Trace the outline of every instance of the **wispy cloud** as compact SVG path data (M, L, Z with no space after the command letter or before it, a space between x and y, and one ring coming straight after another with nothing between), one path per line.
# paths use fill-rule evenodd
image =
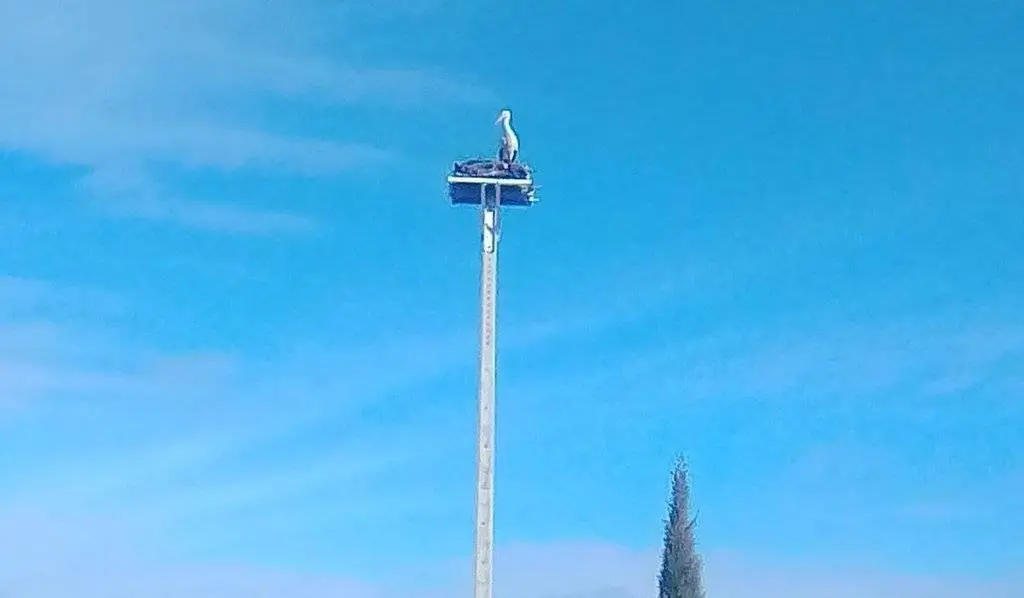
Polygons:
M54 598L71 594L87 598L119 594L170 598L228 596L258 596L262 598L303 598L330 594L356 598L448 598L468 595L465 588L466 558L449 561L426 560L411 566L394 565L385 579L361 579L350 576L229 564L202 565L183 563L159 566L152 545L131 530L96 519L60 517L24 510L15 517L0 518L0 531L9 539L0 550L5 566L0 572L0 586L14 598ZM706 555L706 583L709 594L726 598L862 598L952 598L966 595L1005 598L1017 597L1024 588L1024 579L913 575L889 571L849 569L811 565L794 566L736 553L713 551ZM579 541L547 544L498 545L496 558L495 591L496 597L549 598L641 598L656 590L657 550L633 550L607 543Z
M0 570L0 590L13 598L54 598L71 594L97 598L114 594L171 598L190 596L222 596L307 597L333 595L371 598L379 595L378 590L369 584L339 576L294 573L227 564L211 566L193 565L173 566L153 564L158 551L134 528L115 518L86 517L41 511L37 509L21 509L0 515L0 532L7 539L18 538L18 547L6 541L0 548L0 558L5 564Z
M188 437L135 443L130 451L122 445L115 451L96 452L52 463L48 471L18 483L8 502L49 505L53 508L116 513L127 520L177 528L192 520L252 509L280 513L279 506L300 503L308 496L329 491L354 519L362 516L375 505L389 504L393 517L417 505L426 506L423 495L418 501L390 501L378 492L381 481L422 465L451 451L451 420L423 414L412 423L368 422L353 412L329 420L344 431L325 437L322 428L308 421L288 421L285 415L273 421L245 421L195 431Z
M689 398L791 398L864 397L895 390L915 396L939 396L998 385L1014 377L1024 362L1024 331L1015 318L999 310L966 309L906 318L876 318L868 320L829 320L778 327L714 332L680 343L624 357L620 369L610 375L635 381L647 379ZM654 371L665 375L652 377Z
M143 198L136 196L111 196L96 202L100 209L107 214L149 221L166 221L192 228L217 232L258 235L275 234L302 233L318 230L323 226L313 218L284 212L250 209L234 205L172 199L150 195Z
M22 323L27 319L66 319L98 314L109 315L121 311L124 306L120 299L113 294L102 290L71 285L55 284L49 281L0 274L0 303L4 309L0 316L8 321L15 320Z
M187 388L197 392L203 385L212 386L217 375L212 369L227 367L228 356L221 356L215 364L213 355L206 353L165 354L151 347L134 346L117 336L108 325L96 325L97 322L117 323L126 315L127 304L113 294L97 290L9 276L0 278L0 335L0 409L20 409L29 407L38 399L74 398L77 402L98 399L113 402L125 396L153 398Z
M794 566L776 562L758 560L748 555L720 553L708 555L708 594L728 598L745 598L759 596L770 598L818 598L824 596L831 598L860 598L867 596L882 598L952 598L965 595L985 596L991 598L1008 598L1019 595L1024 589L1024 578L974 578L967 576L943 575L924 575L867 569L837 568L809 565Z
M251 211L244 207L191 202L158 184L157 166L169 164L185 168L229 170L256 168L305 174L332 174L387 160L393 152L366 143L275 131L254 116L253 106L267 100L291 101L297 110L304 101L332 105L369 101L413 105L432 100L457 101L478 99L484 92L425 70L385 68L346 61L345 43L359 28L352 11L332 11L309 1L255 5L237 0L219 0L212 2L160 0L144 4L121 0L102 0L81 4L42 0L35 2L0 0L0 77L9 83L0 99L0 148L22 152L55 164L83 167L106 183L87 187L96 199L115 203L110 213L164 220L201 228L260 233L273 229L307 228L308 222L301 217ZM146 191L140 199L138 180L146 180ZM120 186L110 183L119 179L129 182Z
M26 405L39 396L60 396L67 392L116 392L133 387L131 380L121 372L91 367L91 363L109 347L101 338L87 340L78 325L83 316L108 316L122 308L115 297L107 293L35 280L0 275L0 329L0 412Z
M889 524L968 524L980 535L993 528L1008 530L1023 527L1015 516L1024 502L1020 491L1024 477L1024 455L1004 454L987 460L985 468L965 474L958 458L947 458L946 462L926 468L905 451L855 441L834 441L812 447L774 476L780 487L788 488L786 493L779 492L779 496L796 495L799 499L788 498L784 510L791 516L798 516L805 521L877 528ZM971 442L972 447L982 447L982 453L1002 444L998 428L987 439ZM1014 420L995 416L986 419L1005 423L1012 430ZM880 502L872 500L883 491L887 499ZM915 436L920 432L910 427L905 436ZM962 450L948 450L949 455L962 455Z
M85 314L90 296L107 296L36 280L1 278L0 311L18 304L19 317L8 322L0 346L0 389L9 405L28 415L58 399L73 399L72 412L83 414L76 423L100 429L147 426L147 434L129 433L112 445L67 435L44 467L22 466L22 473L6 482L6 496L33 503L44 497L59 497L61 505L94 509L142 510L145 517L167 520L302 495L319 486L338 487L348 469L354 479L427 458L430 446L442 451L453 434L446 433L452 404L423 402L416 389L460 368L470 371L475 362L476 336L468 329L436 334L412 333L375 344L340 347L302 346L269 364L214 350L170 353L123 339L115 332L119 321L106 315L74 321L74 327L61 323L64 310ZM588 327L575 320L556 326L511 330L504 341L513 356ZM325 423L336 426L332 441L293 462L279 459L323 431ZM397 413L380 422L366 417L384 404ZM591 314L603 326L622 314L616 312ZM252 458L271 458L265 468L245 469ZM192 486L197 475L205 480L202 490ZM66 411L43 408L42 413ZM126 300L118 301L127 314Z
M4 349L0 353L0 424L7 432L16 426L31 449L17 463L0 471L0 517L21 505L33 505L53 513L116 513L121 520L146 529L178 530L184 525L204 525L204 533L226 533L223 519L241 513L264 513L254 525L327 494L355 523L386 508L393 514L429 507L424 499L405 505L380 484L424 465L452 448L449 415L426 404L403 408L401 416L379 421L363 413L392 391L407 389L451 367L451 362L430 360L416 368L420 354L436 358L440 345L421 338L385 356L414 367L395 372L379 347L355 350L323 371L305 369L308 360L298 357L277 367L214 351L166 354L157 348L111 342L99 352L84 352L78 344L90 345L89 337L40 320L2 336ZM16 285L25 312L51 300L59 285L19 279ZM52 338L41 338L39 331L52 333ZM197 532L189 540L202 541Z

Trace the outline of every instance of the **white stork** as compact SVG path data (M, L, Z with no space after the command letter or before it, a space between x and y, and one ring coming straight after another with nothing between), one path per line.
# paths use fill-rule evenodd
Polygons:
M511 125L511 112L506 109L502 110L495 124L501 124L503 128L503 134L498 155L500 161L507 166L513 163L517 160L519 153L519 141L517 136Z

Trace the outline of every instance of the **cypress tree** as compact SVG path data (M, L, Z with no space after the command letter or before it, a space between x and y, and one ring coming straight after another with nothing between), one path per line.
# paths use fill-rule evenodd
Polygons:
M696 519L690 517L690 499L688 471L685 461L681 458L677 460L672 475L672 487L668 507L668 516L665 523L664 542L661 571L659 577L659 598L705 598L702 577L702 562L696 551L694 527Z

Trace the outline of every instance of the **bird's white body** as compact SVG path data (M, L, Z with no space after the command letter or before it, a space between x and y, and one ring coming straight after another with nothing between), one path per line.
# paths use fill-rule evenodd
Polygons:
M503 110L500 114L496 122L502 125L503 132L499 154L499 159L503 162L507 164L513 163L517 160L519 152L519 139L511 125L511 112L508 110Z

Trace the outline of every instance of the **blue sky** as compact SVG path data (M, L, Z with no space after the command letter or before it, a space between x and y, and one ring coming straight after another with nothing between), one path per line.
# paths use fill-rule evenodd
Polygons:
M508 107L543 189L536 209L506 214L501 259L496 597L642 598L653 590L669 466L678 451L689 456L710 594L723 598L1020 596L1024 523L1024 168L1024 10L1018 2L834 1L627 3L527 0L503 6L447 0L245 3L238 0L95 0L87 8L49 0L0 0L0 488L0 588L12 597L139 595L177 597L342 595L362 598L467 596L472 529L479 240L475 213L446 205L443 180L453 160L495 151L497 110Z

